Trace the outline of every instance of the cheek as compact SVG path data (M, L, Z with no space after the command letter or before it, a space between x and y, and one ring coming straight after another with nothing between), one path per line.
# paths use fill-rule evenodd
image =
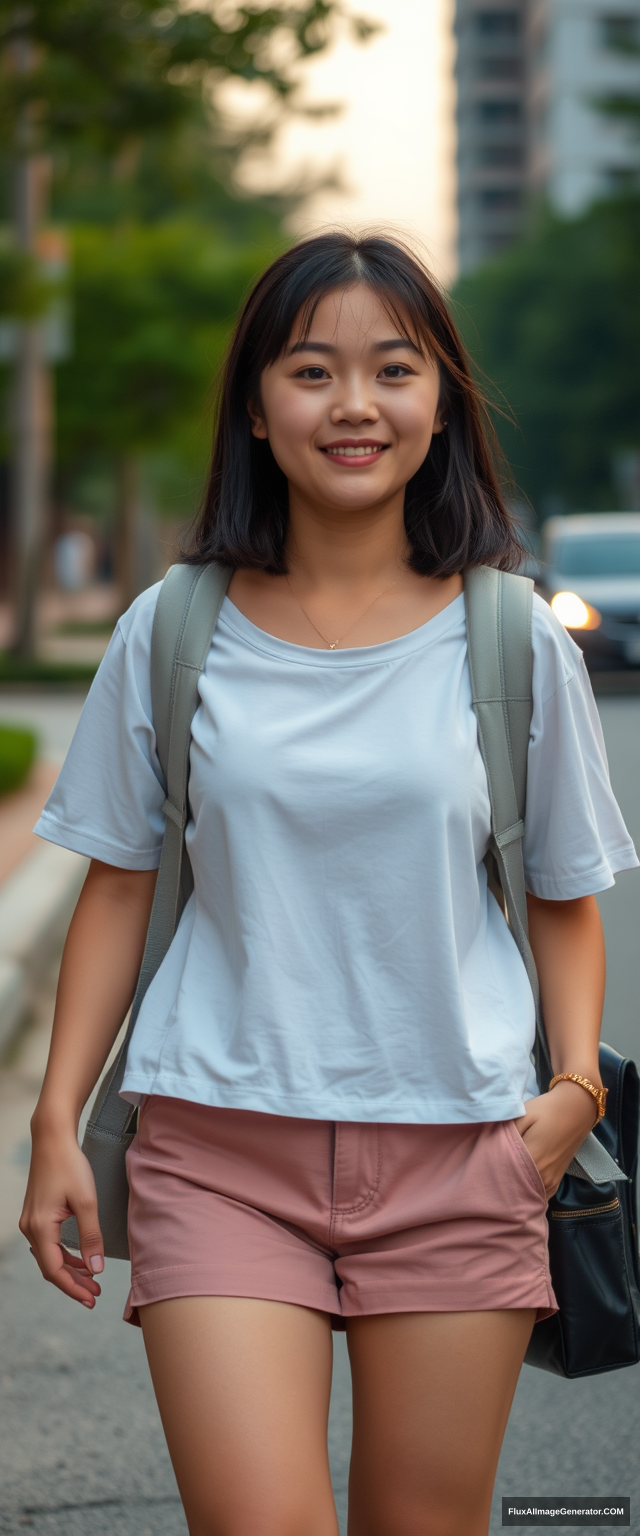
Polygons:
M290 391L275 384L264 403L270 444L275 457L281 468L286 472L286 466L297 461L301 454L308 452L310 444L322 421L322 405L312 392Z
M425 455L430 444L437 407L437 402L431 393L413 392L407 391L405 395L398 392L396 399L392 401L388 413L390 421L396 432L400 447Z

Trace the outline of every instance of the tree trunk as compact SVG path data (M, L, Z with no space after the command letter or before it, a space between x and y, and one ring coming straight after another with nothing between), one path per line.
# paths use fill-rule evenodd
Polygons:
M16 591L15 650L19 656L33 658L36 648L36 607L45 534L50 465L51 423L51 384L49 372L42 360L41 326L37 323L21 324L18 329L14 380L13 429L14 442L12 471L13 533Z
M43 327L36 319L17 323L13 400L12 509L12 530L16 592L15 649L20 656L31 659L36 649L36 605L45 534L51 454L52 404L50 375L43 356ZM28 257L35 254L37 229L43 215L49 176L49 162L33 153L33 116L27 109L18 124L15 167L15 237L18 248ZM33 47L27 35L18 38L13 49L13 66L19 74L33 69L35 56Z

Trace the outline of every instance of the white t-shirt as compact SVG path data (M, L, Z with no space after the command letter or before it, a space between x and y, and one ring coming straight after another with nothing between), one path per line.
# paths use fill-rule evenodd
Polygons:
M123 1095L134 1102L146 1093L296 1117L375 1122L472 1122L514 1118L537 1089L530 1059L534 1030L534 1005L523 964L500 910L487 888L483 861L491 831L488 790L471 702L463 596L425 624L401 638L370 647L327 651L296 646L259 630L226 598L200 683L200 704L193 723L187 841L196 884L171 947L144 1000L129 1051ZM534 608L534 697L524 851L529 890L542 897L565 900L611 886L614 872L638 862L610 788L600 724L581 655L542 600ZM158 586L142 594L119 623L86 704L60 777L36 828L41 837L129 870L157 867L163 831L163 791L151 715L148 653Z

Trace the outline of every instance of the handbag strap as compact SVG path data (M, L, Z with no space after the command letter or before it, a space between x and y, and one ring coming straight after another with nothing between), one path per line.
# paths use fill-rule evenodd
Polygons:
M528 578L487 567L477 567L465 572L465 597L468 655L473 707L477 718L479 742L487 776L491 809L491 851L496 862L510 927L524 963L535 1001L536 1019L535 1068L540 1091L545 1091L553 1073L542 1013L537 971L529 940L523 846L526 803L527 759L533 703L533 655L531 633L533 582ZM595 1183L624 1178L624 1174L591 1132L576 1154L567 1171Z
M142 963L125 1038L110 1070L102 1081L91 1114L91 1123L105 1135L119 1137L126 1134L136 1109L119 1096L125 1070L127 1051L143 999L169 948L193 881L185 848L185 832L188 819L188 788L191 724L199 701L198 686L231 574L231 569L212 565L202 566L174 565L165 576L158 597L151 639L151 699L157 750L167 793L163 805L165 824L160 862Z

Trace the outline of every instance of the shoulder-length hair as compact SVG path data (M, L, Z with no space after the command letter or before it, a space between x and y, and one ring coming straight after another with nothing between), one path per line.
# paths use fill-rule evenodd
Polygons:
M360 238L337 231L303 241L279 256L258 280L244 306L231 341L221 381L211 468L202 507L183 558L190 563L210 562L283 574L287 570L285 550L288 522L288 485L268 443L253 437L247 404L259 400L261 373L283 354L299 316L303 337L308 334L318 302L328 293L363 283L376 293L401 331L439 364L440 406L447 427L433 438L427 456L405 490L405 522L411 568L420 573L444 578L479 563L514 569L523 555L516 526L504 502L498 470L501 460L490 418L444 298L432 277L405 245L378 235Z

